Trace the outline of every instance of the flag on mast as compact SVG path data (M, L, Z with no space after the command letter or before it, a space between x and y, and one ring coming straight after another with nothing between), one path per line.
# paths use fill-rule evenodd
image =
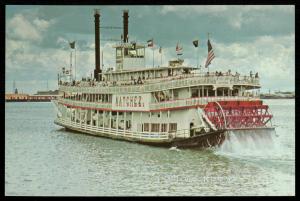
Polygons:
M194 40L193 43L194 46L197 47L198 47L198 40Z
M136 42L134 41L135 42L131 42L131 46L132 44L131 49L135 50L136 48Z
M208 44L207 42L208 48L208 54L205 66L207 69L208 66L215 57L211 44L209 38L208 40Z
M148 45L148 47L153 47L154 46L153 39L151 39L147 41Z
M183 48L179 46L179 44L177 42L176 49L177 55L182 55L182 52L180 52Z
M69 42L70 47L71 49L75 49L75 41L71 42Z

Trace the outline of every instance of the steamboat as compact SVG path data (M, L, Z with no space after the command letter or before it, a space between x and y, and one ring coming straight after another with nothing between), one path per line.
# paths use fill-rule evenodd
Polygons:
M183 59L171 60L167 66L153 67L145 67L145 52L146 44L131 43L128 39L128 26L129 10L123 11L123 30L122 41L114 46L115 52L116 65L114 69L104 70L100 68L100 12L96 9L94 14L95 22L95 68L93 77L79 81L58 79L60 92L62 96L53 101L57 109L57 116L54 123L73 131L104 137L158 146L174 146L182 148L191 147L198 147L202 148L220 146L226 139L228 131L239 130L251 131L258 130L265 131L274 129L271 122L272 116L268 108L259 97L260 84L258 76L242 76L238 74L233 75L230 71L226 73L201 72L198 67L185 66Z

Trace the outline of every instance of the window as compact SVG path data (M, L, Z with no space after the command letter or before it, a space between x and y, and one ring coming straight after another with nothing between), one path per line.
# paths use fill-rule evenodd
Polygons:
M142 131L149 132L149 123L144 123L144 130Z
M174 99L177 99L178 97L178 91L177 90L173 90Z
M151 132L159 132L159 124L157 123L153 123L155 124L151 124Z
M192 89L192 97L191 95L192 99L194 97L198 97L198 89Z
M130 129L131 127L131 122L132 121L128 120L126 122L126 129Z
M215 91L210 89L209 91L208 89L208 96L211 97L215 96Z
M163 123L162 125L161 123L161 132L167 132L167 124Z
M116 52L117 57L121 57L122 55L122 50L121 49L117 49L117 54Z
M177 131L177 123L170 123L169 126L169 132L173 132Z

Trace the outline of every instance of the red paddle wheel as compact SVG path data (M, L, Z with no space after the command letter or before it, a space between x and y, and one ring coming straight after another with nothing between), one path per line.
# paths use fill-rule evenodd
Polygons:
M269 113L267 105L263 105L262 101L220 101L216 102L209 102L204 109L204 111L209 120L213 123L218 130L228 130L245 129L266 128L270 127L266 124L272 119L272 115Z

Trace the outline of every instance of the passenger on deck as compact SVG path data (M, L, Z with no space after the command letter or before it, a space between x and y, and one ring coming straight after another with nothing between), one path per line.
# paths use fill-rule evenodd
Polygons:
M255 74L255 78L256 78L260 77L258 76L258 72Z
M142 84L141 77L139 75L138 79L137 84Z
M231 70L229 69L228 71L228 75L231 75Z
M250 72L250 76L252 79L253 74L251 70Z

